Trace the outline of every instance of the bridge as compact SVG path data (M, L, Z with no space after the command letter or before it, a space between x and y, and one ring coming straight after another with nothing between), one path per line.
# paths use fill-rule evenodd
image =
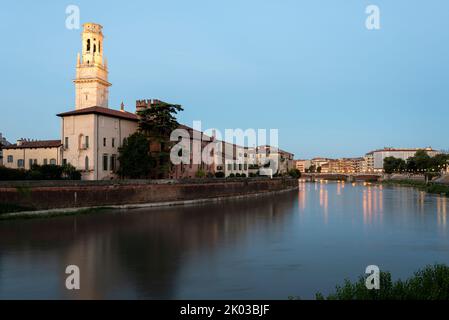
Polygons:
M323 180L343 181L350 182L361 181L370 182L374 182L379 180L384 175L380 173L302 173L300 177L310 181Z

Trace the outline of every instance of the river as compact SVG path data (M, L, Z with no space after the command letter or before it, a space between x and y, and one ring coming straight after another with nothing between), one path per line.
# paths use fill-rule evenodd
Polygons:
M105 212L95 214L28 220L0 221L0 299L259 299L288 299L291 295L305 299L314 298L316 292L329 293L346 278L353 280L364 274L367 265L378 265L383 271L391 271L394 278L411 276L417 269L433 263L449 263L448 199L444 197L426 194L411 188L323 181L314 183L301 182L299 190L276 195L197 205ZM68 265L76 265L80 268L81 290L71 292L65 288L65 270Z

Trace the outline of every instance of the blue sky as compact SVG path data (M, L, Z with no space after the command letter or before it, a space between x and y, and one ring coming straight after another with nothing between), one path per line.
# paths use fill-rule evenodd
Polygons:
M12 1L2 4L0 22L2 38L0 87L1 92L0 130L11 142L20 137L43 139L58 139L60 134L58 113L73 109L76 54L80 51L80 30L65 29L65 7L70 4L79 5L81 12L81 22L97 22L104 26L105 41L104 48L109 64L111 88L109 106L117 108L123 99L128 111L134 111L136 99L156 98L183 105L185 110L178 119L186 125L201 119L204 128L279 128L279 147L296 153L296 158L360 156L372 149L388 146L449 148L449 0L405 1L365 0L201 1L115 1ZM379 5L381 13L381 30L370 31L365 28L365 7L370 4Z

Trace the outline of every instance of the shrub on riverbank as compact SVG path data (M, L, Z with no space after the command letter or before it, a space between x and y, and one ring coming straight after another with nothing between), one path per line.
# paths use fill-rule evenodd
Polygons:
M11 181L34 180L80 180L81 178L81 173L74 167L70 165L59 166L57 165L33 165L31 170L17 169L8 168L0 166L0 181Z
M408 180L386 180L382 182L385 185L397 185L413 187L426 192L434 194L443 194L447 196L449 196L449 185L438 184L434 183L426 183L422 181Z
M365 285L365 277L360 277L357 282L352 283L348 280L341 286L337 286L335 293L331 294L325 298L322 294L318 293L315 297L319 300L415 300L449 300L449 266L440 264L437 264L432 266L428 266L423 269L418 271L410 278L404 281L401 280L393 281L390 272L381 272L380 277L380 290L368 290Z

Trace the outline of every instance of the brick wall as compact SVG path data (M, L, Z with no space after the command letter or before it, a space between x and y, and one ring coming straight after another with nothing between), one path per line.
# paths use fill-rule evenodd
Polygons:
M298 186L298 181L294 179L279 179L246 179L224 180L203 180L175 181L171 180L154 182L145 181L97 182L90 181L70 182L30 182L0 183L0 204L10 204L37 210L97 206L133 204L163 202L200 199L221 197L278 191Z

